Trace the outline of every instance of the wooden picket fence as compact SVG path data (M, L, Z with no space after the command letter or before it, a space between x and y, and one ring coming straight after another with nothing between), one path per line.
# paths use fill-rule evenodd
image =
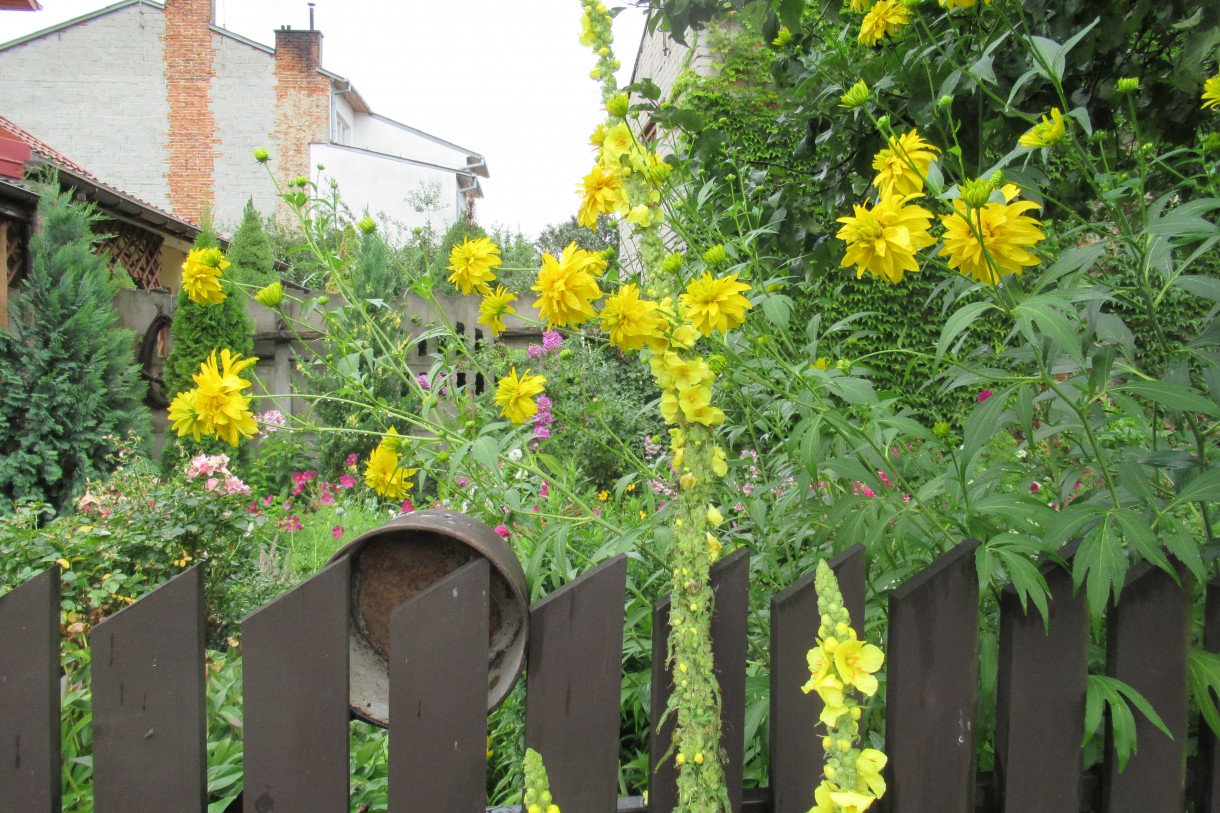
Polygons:
M881 809L904 813L974 813L979 810L1034 813L1220 811L1220 750L1207 732L1188 766L1187 645L1191 622L1190 590L1157 568L1135 567L1106 622L1107 673L1135 687L1153 704L1175 737L1171 740L1140 718L1137 753L1122 773L1110 757L1098 771L1082 775L1081 756L1089 634L1087 609L1062 569L1045 568L1051 594L1049 629L1035 610L1025 613L1012 593L1001 598L994 776L977 774L975 733L979 678L979 600L974 541L965 541L888 595L886 719L889 793ZM200 813L206 809L204 616L201 569L187 571L96 627L91 635L95 796L97 813ZM348 564L341 560L252 615L243 625L245 782L240 808L248 813L331 813L348 810ZM672 731L665 726L651 735L653 777L649 801L616 798L626 560L619 556L536 603L529 613L525 740L545 757L555 798L566 813L672 810L675 800L673 760L663 760ZM482 811L485 806L488 565L477 559L394 610L391 617L389 811ZM811 574L771 599L770 788L742 792L749 559L739 550L715 566L714 656L723 691L723 721L731 796L736 810L807 813L820 772L820 746L814 731L819 701L800 692L818 619ZM0 597L0 812L41 813L60 810L59 578L53 570ZM832 561L854 619L863 618L865 558L858 545ZM664 670L667 608L662 601L655 609L652 714L658 720L672 682ZM1220 584L1207 589L1206 646L1220 650Z

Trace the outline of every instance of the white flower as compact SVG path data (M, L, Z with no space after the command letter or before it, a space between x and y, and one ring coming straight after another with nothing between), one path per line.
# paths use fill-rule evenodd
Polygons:
M522 451L518 448L514 448L509 452L507 456L511 461L516 462L520 461L522 458Z

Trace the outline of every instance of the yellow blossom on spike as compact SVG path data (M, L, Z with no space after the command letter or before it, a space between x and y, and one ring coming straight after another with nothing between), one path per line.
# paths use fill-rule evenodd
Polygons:
M673 389L667 389L662 392L660 403L660 411L666 423L673 424L677 424L680 411L678 395Z
M714 474L719 477L723 477L727 475L727 458L724 449L720 447L716 447L713 451L712 469Z
M893 196L883 197L871 210L859 205L854 205L854 216L840 218L836 221L845 224L835 236L847 243L847 250L841 266L857 265L857 277L861 277L866 271L896 284L902 281L905 272L916 272L920 269L915 259L916 252L937 242L929 233L932 213L921 207L907 204L918 196Z
M872 796L858 793L854 791L832 791L829 795L830 799L841 813L865 813L876 799Z
M699 278L691 281L679 300L685 309L693 327L706 336L715 331L725 332L744 323L745 311L752 307L752 303L742 294L751 287L739 281L736 273L716 279L707 271Z
M408 478L416 473L418 469L408 469L401 467L398 451L400 440L394 427L390 427L386 437L373 449L366 464L365 475L366 485L380 495L390 500L400 500L405 498L413 484Z
M926 175L939 150L921 137L917 130L913 129L897 137L889 137L888 146L876 154L871 166L878 172L873 181L882 198L893 194L908 195L922 192Z
M906 25L910 22L910 10L898 0L878 0L862 21L861 30L858 36L858 41L862 44L869 46L874 46L886 37L893 37Z
M834 650L834 661L836 670L843 683L852 685L865 694L871 696L876 692L878 685L876 677L872 674L880 669L885 656L877 646L853 639L841 642Z
M869 748L860 750L856 763L857 779L864 784L872 795L879 798L886 792L886 784L881 773L888 761L888 757L881 751Z
M657 335L662 328L662 318L656 313L657 303L640 298L638 286L628 283L606 299L601 314L602 327L607 331L611 345L627 351L642 349L649 338Z
M642 228L647 228L653 224L655 218L653 208L645 204L638 204L630 209L627 218L628 221Z
M628 125L621 122L605 129L602 146L602 159L615 169L619 166L621 157L629 153L635 146L635 139Z
M1065 134L1064 118L1058 107L1051 109L1049 119L1046 115L1028 131L1019 138L1019 145L1034 148L1043 148L1050 147L1062 140Z
M206 305L223 303L226 297L221 285L222 271L231 265L225 258L219 248L197 248L191 250L182 266L181 284L189 299L197 304Z
M601 273L606 267L606 260L600 255L578 248L573 241L563 250L561 258L557 259L549 253L544 254L542 268L532 290L538 292L537 305L540 317L550 325L577 325L597 315L591 303L603 295L594 276Z
M488 328L494 337L505 331L504 316L517 313L510 303L517 301L517 296L502 285L498 285L494 292L489 293L480 301L478 322Z
M603 168L600 164L594 166L591 172L583 178L583 182L578 188L583 196L577 218L579 225L588 228L596 228L599 215L612 213L625 202L622 178L613 168Z
M508 376L504 377L498 382L494 402L501 407L501 414L514 424L520 424L534 415L538 409L534 398L543 392L546 378L538 375L530 376L528 368L519 378L514 367Z
M666 353L664 357L673 386L681 390L699 385L711 374L710 369L705 361L698 357L688 359L682 357L676 353Z
M954 203L954 213L940 217L946 229L943 239L943 251L948 266L982 283L997 284L1002 274L1021 273L1024 268L1039 264L1039 258L1028 250L1045 239L1038 221L1025 213L1037 209L1037 204L1027 201L1008 203L991 202L979 209L968 209L960 199ZM1007 184L1002 190L1008 200L1014 188Z
M494 268L502 263L499 249L489 238L481 237L474 240L464 239L461 245L454 246L450 254L450 264L446 269L455 272L448 277L448 281L458 287L463 295L469 295L472 290L482 294L490 293L489 283L495 279Z

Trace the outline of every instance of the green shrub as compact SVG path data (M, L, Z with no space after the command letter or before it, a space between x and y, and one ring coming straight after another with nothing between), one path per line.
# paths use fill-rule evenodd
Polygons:
M10 306L9 331L0 331L0 495L7 500L31 500L50 504L57 512L65 510L84 489L86 481L106 473L116 438L132 430L147 438L149 417L142 403L146 388L135 367L133 334L118 328L114 298L116 289L107 260L93 251L96 238L90 229L100 220L92 207L73 202L70 194L59 193L58 178L52 174L41 188L38 212L43 227L31 240L32 265Z
M231 266L228 273L231 278L243 283L259 286L266 285L278 278L275 267L275 258L271 239L263 226L262 219L250 199L245 207L242 221L231 243L227 256Z

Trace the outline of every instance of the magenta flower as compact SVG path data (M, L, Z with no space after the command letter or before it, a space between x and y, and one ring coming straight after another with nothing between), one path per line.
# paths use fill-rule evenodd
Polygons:
M1036 494L1040 492L1040 484L1036 481L1031 483L1030 488L1031 493Z
M358 461L358 456L354 453L350 453L346 458L346 465L349 467L353 467L357 465Z
M345 489L350 489L354 487L356 483L355 478L351 475L345 474L340 476L339 481L339 486Z
M417 378L417 382L422 389L426 390L430 389L430 383L427 378L425 374L420 374Z
M977 402L981 403L994 395L993 391L987 390L982 390L977 397Z
M468 487L469 483L468 479L460 475L456 480L456 484L459 488L463 488Z
M503 524L495 526L494 532L506 540L509 536L510 532L507 526Z
M402 513L410 513L414 511L415 507L413 503L410 499L405 499L400 505L400 509Z
M543 335L543 347L548 351L554 350L560 348L563 343L562 335L555 331L547 331Z
M341 526L336 526L332 528L331 533L334 539L338 540L344 535L345 529Z
M335 496L333 492L329 491L325 491L321 494L319 502L323 506L332 506L335 502Z

